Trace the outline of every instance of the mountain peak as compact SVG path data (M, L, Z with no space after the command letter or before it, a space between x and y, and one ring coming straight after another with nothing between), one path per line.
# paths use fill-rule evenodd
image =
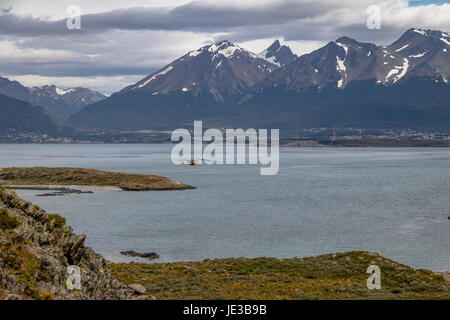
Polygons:
M414 56L422 55L423 52L432 52L437 51L444 50L443 53L447 51L450 44L450 34L439 30L427 30L416 28L411 28L404 33L400 38L389 46L387 47L393 48L399 51L405 48L408 49L401 52L407 52Z
M200 54L204 52L215 53L222 55L228 58L232 57L236 51L241 52L245 52L245 50L241 48L237 45L227 40L222 40L209 45L207 45L197 50L191 51L187 54L190 57L195 57Z
M221 40L192 51L173 61L164 67L131 86L125 88L120 92L138 92L149 97L141 103L146 103L151 100L170 99L180 96L195 97L199 102L203 99L220 103L230 100L235 99L256 83L264 78L277 67L267 62L256 55L227 40Z
M359 44L359 42L351 38L346 36L341 36L343 37L340 37L334 42L338 43L351 45L352 44Z
M279 50L281 47L280 41L279 40L275 40L267 49L268 52L273 52Z
M280 67L288 64L294 61L298 57L292 53L291 49L285 45L281 45L279 40L276 40L265 50L258 55L260 57Z
M424 29L416 28L410 28L404 33L400 39L406 37L416 36L417 37L428 37L435 38L446 37L450 37L450 34L439 30Z
M430 31L432 30L427 30L416 28L412 28L408 29L405 33L406 34L415 34L413 33L419 34L423 36L428 36Z
M217 42L209 46L207 50L210 52L221 54L228 58L234 55L235 52L238 51L243 52L244 50L238 46L227 40L224 40Z

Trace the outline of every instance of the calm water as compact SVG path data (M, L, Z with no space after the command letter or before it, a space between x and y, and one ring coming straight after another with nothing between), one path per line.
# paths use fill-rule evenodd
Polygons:
M287 148L281 150L279 175L261 177L257 166L174 166L170 160L171 145L0 145L0 167L15 166L72 166L131 172L160 174L197 187L198 190L162 192L106 192L58 197L36 197L37 191L19 191L20 195L50 212L63 214L77 233L87 233L87 244L112 261L130 261L118 253L123 250L160 253L162 261L201 260L206 258L271 256L278 257L300 257L340 251L357 250L377 251L385 256L411 266L435 270L450 269L450 176L450 150L425 148L415 149L341 148Z

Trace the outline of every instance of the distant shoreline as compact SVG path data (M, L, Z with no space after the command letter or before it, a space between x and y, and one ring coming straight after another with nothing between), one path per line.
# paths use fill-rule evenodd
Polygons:
M339 137L337 138L288 138L280 139L280 147L390 147L394 148L399 147L450 147L450 139L425 139L403 138L389 138L367 137ZM53 141L49 142L17 141L0 141L0 145L4 144L5 145L25 145L29 144L36 145L119 145L136 144L169 145L173 144L170 140L166 139L154 141L90 141L68 142L57 142Z
M380 147L391 148L422 147L443 147L447 148L450 147L450 139L417 139L395 138L330 138L328 139L288 139L280 141L280 147Z

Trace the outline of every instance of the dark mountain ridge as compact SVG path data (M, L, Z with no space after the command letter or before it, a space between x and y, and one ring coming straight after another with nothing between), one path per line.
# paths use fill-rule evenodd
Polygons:
M34 106L27 102L5 96L0 93L0 132L9 132L24 133L28 132L41 133L46 133L57 132L61 127L43 108Z

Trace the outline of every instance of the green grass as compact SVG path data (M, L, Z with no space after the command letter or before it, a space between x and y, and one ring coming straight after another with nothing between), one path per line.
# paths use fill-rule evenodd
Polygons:
M441 276L426 270L417 270L400 264L375 254L364 252L349 252L305 258L284 259L266 258L249 259L245 258L207 260L200 262L154 263L150 264L132 263L109 264L109 268L117 279L125 284L138 283L146 287L149 294L159 299L450 299L449 288ZM368 277L367 266L375 264L381 268L381 290L369 290L366 285Z
M57 229L61 229L65 224L66 226L66 219L57 214L48 214L48 221L49 221L51 226L49 228L50 231L56 230Z
M36 167L14 167L10 168L4 168L0 170L0 185L69 185L92 186L115 186L127 190L139 191L154 190L173 190L192 189L190 186L178 183L165 177L147 174L130 174L126 173L102 171L94 169L76 168L70 168L66 167L60 168Z
M25 285L24 293L29 296L34 296L39 292L35 290L38 285L38 281L37 280L40 268L40 262L37 257L23 246L19 244L9 244L0 246L0 259L4 261L12 271L9 272L18 276L17 282Z
M0 229L4 231L5 230L15 229L19 224L19 222L16 218L9 215L7 209L3 208L0 208Z

